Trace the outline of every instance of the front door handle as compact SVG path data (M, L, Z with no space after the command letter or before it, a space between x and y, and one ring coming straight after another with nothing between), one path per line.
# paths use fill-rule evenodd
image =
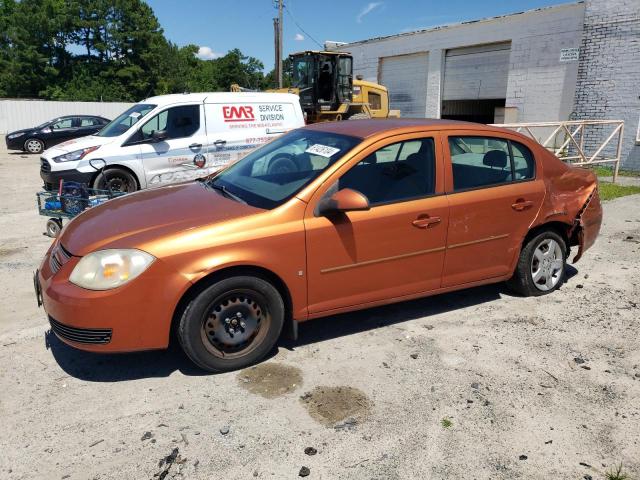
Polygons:
M417 227L418 228L427 228L431 225L437 224L441 222L441 218L436 216L430 217L431 216L427 216L425 217L419 218L415 220L412 222L413 226Z
M531 201L523 199L517 199L516 202L511 205L512 206L510 207L516 211L522 211L532 207L533 205L533 201Z
M228 142L225 140L217 140L213 142L215 146L220 146L225 144Z
M202 148L202 144L200 143L191 143L193 144L189 145L189 149L198 149Z

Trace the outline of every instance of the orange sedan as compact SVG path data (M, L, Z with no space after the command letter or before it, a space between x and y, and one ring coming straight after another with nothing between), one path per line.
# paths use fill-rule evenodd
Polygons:
M260 360L273 348L283 329L295 336L299 321L501 281L523 296L550 294L562 284L570 248L576 247L575 261L594 243L603 217L594 173L566 165L534 141L512 131L465 122L396 119L320 123L287 133L213 176L200 181L135 193L88 210L69 223L49 249L35 277L37 297L42 300L53 330L61 340L77 348L99 352L118 352L166 348L173 330L187 355L204 370L225 371L244 367Z

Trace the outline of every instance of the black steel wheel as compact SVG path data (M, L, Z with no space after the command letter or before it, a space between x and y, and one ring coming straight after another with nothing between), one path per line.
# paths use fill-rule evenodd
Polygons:
M275 287L261 277L239 276L224 279L205 289L195 297L186 307L178 327L178 337L185 353L195 364L208 371L219 372L243 368L260 360L273 348L281 332L284 320L284 304L281 296Z
M94 189L106 190L114 192L130 193L138 190L138 185L136 179L129 171L118 168L110 168L99 173L92 184Z

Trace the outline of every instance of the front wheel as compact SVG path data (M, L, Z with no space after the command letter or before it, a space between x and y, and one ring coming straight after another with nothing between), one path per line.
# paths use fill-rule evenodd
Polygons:
M203 290L187 305L178 326L178 338L185 353L195 364L205 370L213 372L222 372L244 368L262 359L274 346L283 327L285 311L284 304L281 296L275 287L262 278L246 276L237 276L222 280Z
M112 192L131 193L138 190L137 182L134 176L129 172L120 168L112 168L101 171L95 179L93 183L93 188L100 190L107 190Z
M26 140L23 147L26 152L33 154L38 154L42 152L45 148L44 142L41 140L35 138L31 138Z
M538 296L548 294L559 288L565 278L567 249L564 239L554 231L548 230L540 233L529 239L522 249L513 277L507 282L509 287L516 292L525 296Z

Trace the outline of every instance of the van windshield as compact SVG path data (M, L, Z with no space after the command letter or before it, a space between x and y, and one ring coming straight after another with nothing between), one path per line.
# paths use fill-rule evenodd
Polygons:
M154 109L158 105L146 104L135 104L116 118L103 127L96 135L103 137L115 137L124 133L147 114Z
M363 139L327 132L321 132L304 129L292 131L256 150L223 171L208 183L209 186L232 198L259 208L272 209L285 202L317 177L325 170L361 142Z

